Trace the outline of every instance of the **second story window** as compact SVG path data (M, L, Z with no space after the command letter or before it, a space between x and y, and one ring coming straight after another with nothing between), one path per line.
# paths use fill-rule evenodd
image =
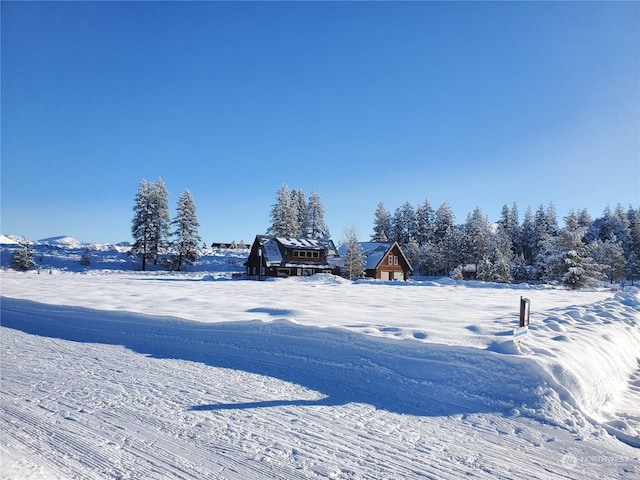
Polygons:
M297 250L293 250L293 257L296 258L309 258L318 259L320 256L320 252L316 250L311 251Z

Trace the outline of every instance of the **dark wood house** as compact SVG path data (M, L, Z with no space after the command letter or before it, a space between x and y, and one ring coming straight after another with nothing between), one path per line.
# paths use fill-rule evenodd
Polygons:
M244 265L246 275L251 278L301 276L306 276L318 273L330 273L338 275L340 272L338 251L332 241L328 239L314 239L270 236L266 235L257 235L251 247L248 258Z
M394 280L408 280L413 270L411 265L400 246L397 242L390 243L372 242L363 242L360 243L365 261L365 276L376 279L385 281Z

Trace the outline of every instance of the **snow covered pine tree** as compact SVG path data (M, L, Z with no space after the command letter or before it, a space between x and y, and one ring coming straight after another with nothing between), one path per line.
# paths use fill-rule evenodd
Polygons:
M176 270L180 271L183 264L191 265L200 258L200 250L198 246L201 241L198 231L199 224L196 215L196 208L191 193L185 189L180 195L178 201L176 218L171 222L175 229L173 233L174 238L173 245L174 256L172 260L172 264Z

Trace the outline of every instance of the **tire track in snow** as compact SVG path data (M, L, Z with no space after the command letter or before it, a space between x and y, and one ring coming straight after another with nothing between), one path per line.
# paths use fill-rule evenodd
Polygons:
M28 444L31 448L36 447L32 458L37 465L44 458L54 459L50 466L67 478L128 478L183 478L187 479L218 478L220 472L226 472L223 478L265 478L276 470L273 466L247 461L246 452L232 445L221 448L211 443L194 448L193 442L178 437L184 433L170 421L157 415L155 409L143 410L136 408L136 402L128 404L120 400L92 407L92 414L80 414L81 409L88 411L87 405L80 405L64 395L72 395L75 381L83 382L83 372L87 370L80 362L64 376L58 372L58 382L40 383L49 387L47 394L30 402L22 402L17 395L12 398L10 394L11 381L2 380L7 393L3 398L3 408L6 404L3 421L15 426L12 433L9 428L3 429L3 444ZM23 355L21 360L30 362L41 375L48 376L47 365L51 365L49 357L27 358ZM161 377L167 381L167 371L159 366L146 371L151 380L141 384L151 384ZM67 358L77 358L73 343L56 340ZM51 352L51 340L33 336L31 347L41 344L43 352ZM284 466L278 478L296 478L289 468ZM84 402L92 398L78 397L77 401ZM131 386L127 381L122 385L126 391ZM166 414L171 410L159 410L158 414ZM168 376L180 376L179 370ZM77 418L69 420L71 411ZM15 331L3 328L2 333ZM81 343L78 349L87 350ZM151 358L150 363L159 362Z

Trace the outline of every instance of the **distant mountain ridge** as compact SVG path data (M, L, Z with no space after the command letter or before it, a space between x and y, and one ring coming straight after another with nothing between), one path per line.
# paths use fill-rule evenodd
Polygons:
M20 235L10 234L0 234L0 245L17 245L26 243L32 245L47 245L65 248L75 249L85 247L107 246L111 245L118 246L131 246L130 242L124 241L113 244L90 242L83 242L73 237L66 235L48 237L34 241Z
M84 244L78 240L70 236L55 236L47 238L38 240L38 244L45 244L73 248L79 248Z

